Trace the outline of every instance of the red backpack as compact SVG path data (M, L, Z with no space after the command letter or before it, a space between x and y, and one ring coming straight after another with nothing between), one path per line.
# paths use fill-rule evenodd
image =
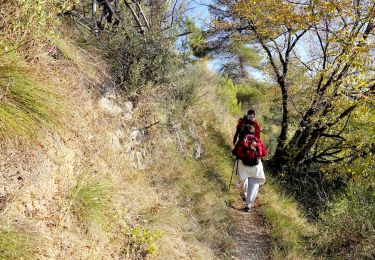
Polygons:
M241 159L244 165L250 166L254 166L258 164L259 162L259 158L264 157L267 155L267 150L264 146L260 139L256 138L255 136L251 134L247 134L243 139L238 141L240 142L236 146L236 154L237 158ZM254 141L254 148L252 148L251 145Z

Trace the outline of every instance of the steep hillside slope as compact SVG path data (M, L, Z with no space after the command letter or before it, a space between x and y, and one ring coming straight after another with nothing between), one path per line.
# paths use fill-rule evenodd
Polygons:
M228 199L224 193L231 171L231 163L227 141L230 136L229 127L235 121L216 96L217 80L203 64L192 67L189 73L198 77L187 99L179 89L163 86L146 87L135 103L111 88L111 80L104 63L94 50L80 49L68 38L61 35L54 37L41 47L31 61L24 50L3 52L0 59L2 68L7 68L7 73L1 72L2 101L1 114L8 113L14 122L2 120L1 165L0 244L2 257L7 258L76 258L143 258L150 255L154 258L198 258L211 259L228 255L233 246L231 221L226 206ZM13 103L21 112L9 110L6 106ZM4 39L4 46L11 46L8 41ZM14 91L19 84L21 91Z

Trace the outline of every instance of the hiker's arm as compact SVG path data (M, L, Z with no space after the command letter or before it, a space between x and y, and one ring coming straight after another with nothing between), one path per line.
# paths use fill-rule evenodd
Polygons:
M236 132L233 138L233 145L235 145L239 134L239 130L237 127Z

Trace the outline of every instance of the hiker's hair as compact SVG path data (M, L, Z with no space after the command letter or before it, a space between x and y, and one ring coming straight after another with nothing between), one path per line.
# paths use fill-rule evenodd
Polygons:
M251 109L247 111L247 115L251 115L254 114L255 116L255 111L252 109Z

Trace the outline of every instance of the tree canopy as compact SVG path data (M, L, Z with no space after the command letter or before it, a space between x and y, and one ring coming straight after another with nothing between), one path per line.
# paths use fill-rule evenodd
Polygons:
M350 122L349 117L357 109L368 110L373 108L373 92L375 84L374 65L374 36L375 2L365 0L297 1L247 0L235 1L217 0L209 7L214 18L208 38L212 46L221 42L239 42L260 48L267 60L268 71L280 88L282 100L282 121L278 144L274 158L277 165L287 164L296 165L303 163L341 161L348 157L353 157L354 153L349 153L344 149L353 149L352 145L344 144L347 139L343 135ZM291 129L291 108L299 113L297 127ZM299 107L294 106L290 93L301 93ZM298 70L303 81L298 81L294 72Z

